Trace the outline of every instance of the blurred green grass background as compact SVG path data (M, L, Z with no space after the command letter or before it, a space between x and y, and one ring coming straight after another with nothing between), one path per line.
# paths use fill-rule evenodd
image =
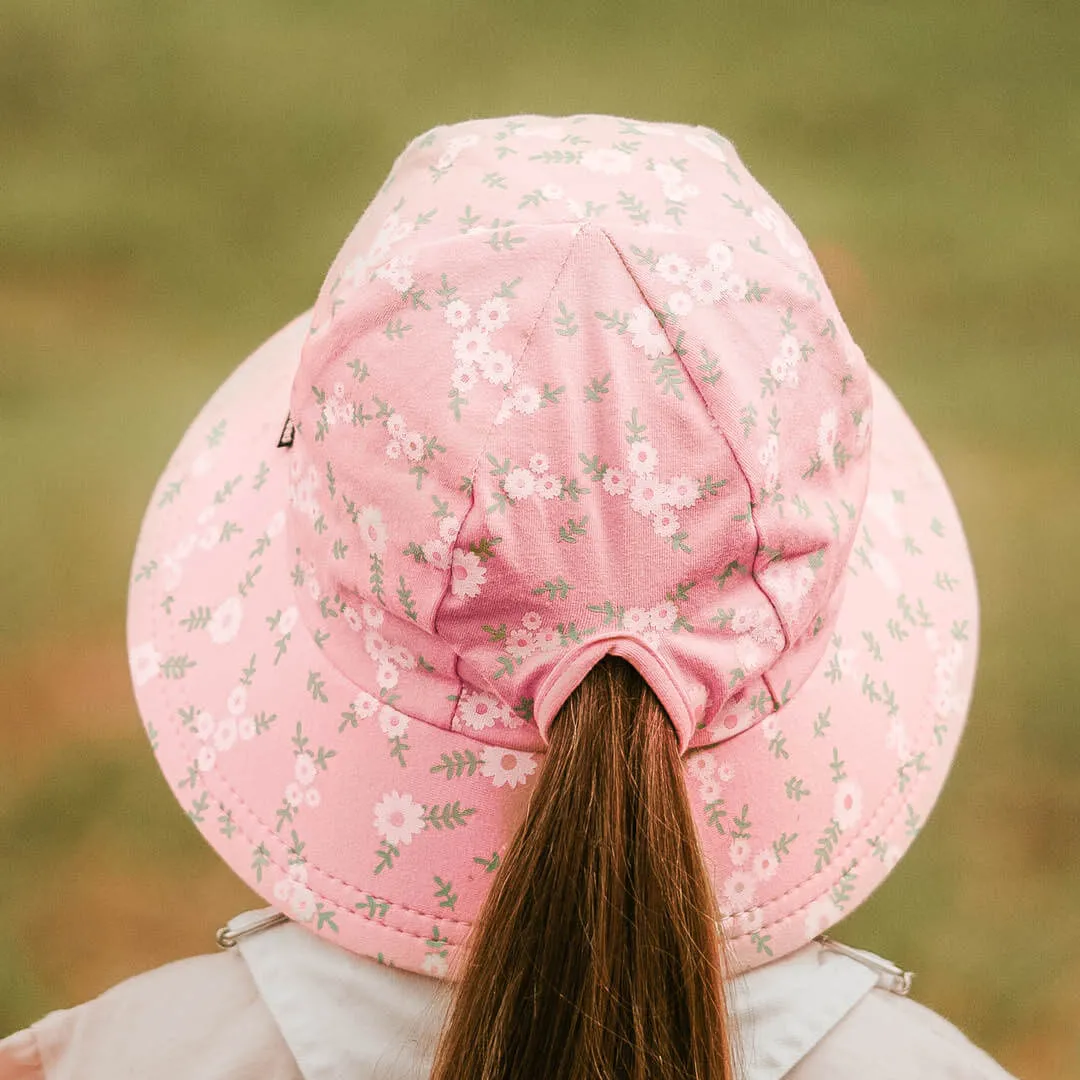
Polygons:
M734 139L745 162L801 225L857 338L917 421L951 481L974 548L984 606L980 685L957 768L921 840L880 890L837 934L920 971L915 996L946 1014L1024 1079L1080 1075L1080 732L1077 722L1080 585L1079 305L1080 5L999 0L756 4L457 0L393 5L326 0L311 3L6 0L0 22L0 551L0 1035L147 966L212 947L214 928L253 900L174 808L140 730L127 680L123 622L128 566L143 506L182 429L225 375L274 329L311 303L332 256L407 139L433 125L479 115L594 111L707 124Z

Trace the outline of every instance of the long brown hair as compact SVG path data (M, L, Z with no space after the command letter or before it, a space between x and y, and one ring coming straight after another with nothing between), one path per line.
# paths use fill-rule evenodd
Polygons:
M609 654L588 673L554 718L545 762L523 823L510 845L471 936L469 951L435 1057L432 1080L721 1080L733 1076L723 989L716 902L702 858L686 792L676 732L652 689L629 662Z

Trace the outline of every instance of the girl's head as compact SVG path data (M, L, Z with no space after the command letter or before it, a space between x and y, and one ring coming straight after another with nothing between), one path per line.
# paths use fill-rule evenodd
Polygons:
M140 702L162 767L192 819L243 878L292 917L353 951L435 976L461 976L473 941L479 968L541 981L493 1000L473 967L454 1036L475 1040L478 1023L515 1023L537 994L576 994L565 1019L600 1054L717 1008L713 900L733 963L748 968L792 951L845 915L882 880L919 830L942 785L963 724L975 667L976 597L967 546L945 484L913 425L854 343L803 237L722 138L702 128L586 116L484 120L434 130L408 146L337 257L313 307L267 341L214 396L178 448L149 507L134 566L130 611L131 662ZM677 1016L635 996L681 971L693 957ZM531 920L578 877L581 907L543 914L561 950ZM517 932L528 920L528 952L515 953ZM654 869L682 853L669 881ZM592 848L565 850L579 828ZM589 1003L610 995L616 1015Z

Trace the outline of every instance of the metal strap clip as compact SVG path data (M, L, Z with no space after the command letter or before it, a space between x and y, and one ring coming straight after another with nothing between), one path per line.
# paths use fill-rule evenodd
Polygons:
M905 996L909 994L914 976L914 972L906 971L891 962L872 953L845 945L826 935L821 935L814 939L824 947L858 962L869 968L877 974L879 987L900 996Z
M279 912L270 912L234 929L232 922L216 930L215 938L219 947L226 949L234 947L241 938L257 933L289 921L288 916Z

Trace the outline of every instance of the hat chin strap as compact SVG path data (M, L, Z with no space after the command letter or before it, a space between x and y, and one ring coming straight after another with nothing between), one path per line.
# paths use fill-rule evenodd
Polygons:
M685 754L696 729L693 709L677 674L657 653L637 638L617 632L591 639L581 647L564 655L543 680L534 696L534 720L545 743L549 742L549 729L559 710L575 688L592 668L608 653L625 658L639 672L656 694L674 724L679 740L680 752Z

